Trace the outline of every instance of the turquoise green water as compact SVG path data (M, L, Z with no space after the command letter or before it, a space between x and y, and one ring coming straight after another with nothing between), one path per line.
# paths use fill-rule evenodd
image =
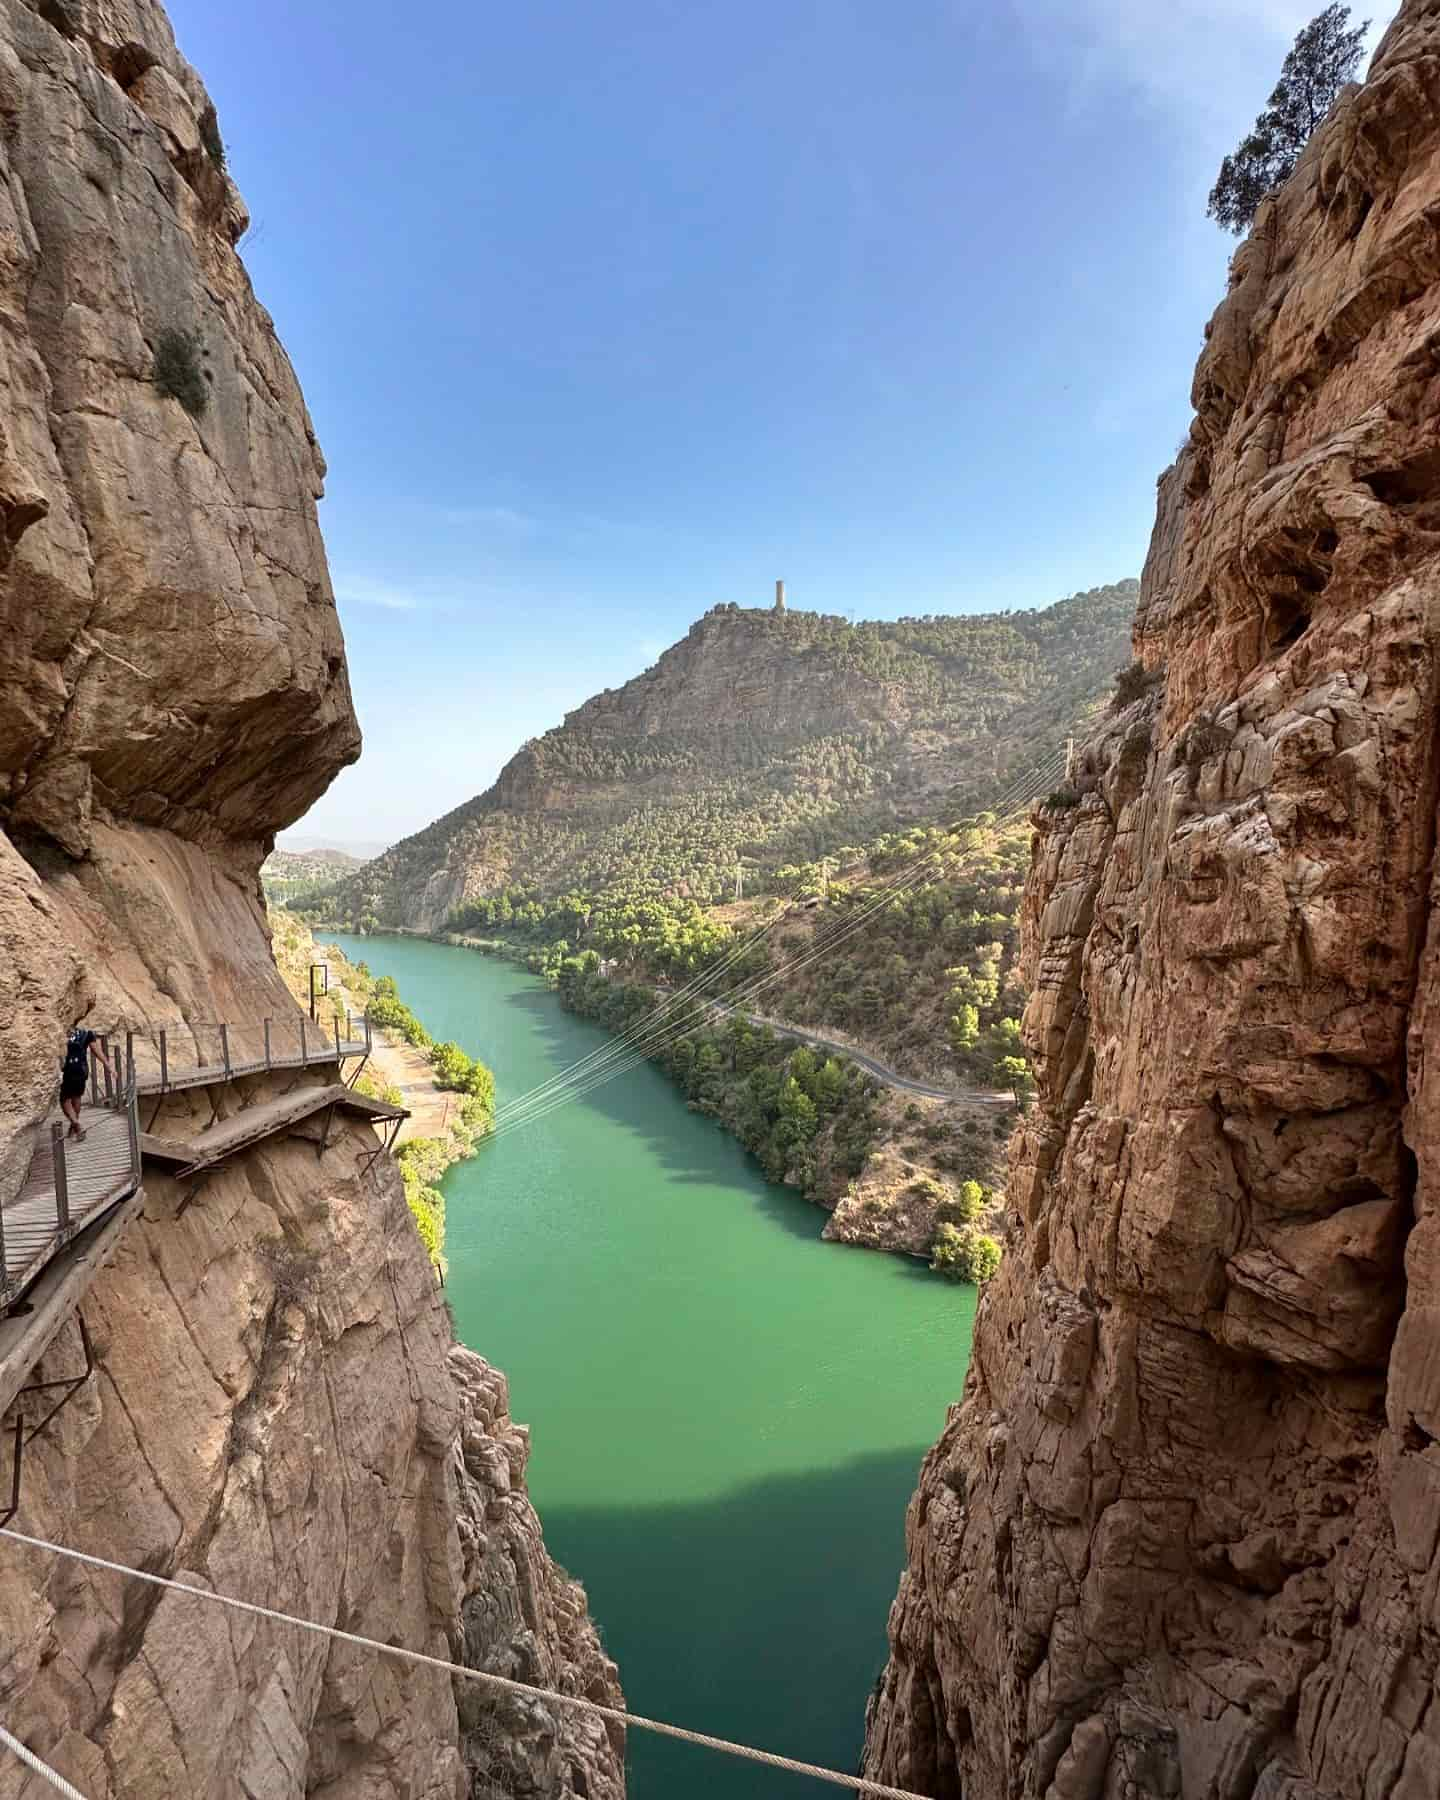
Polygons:
M455 1166L446 1178L449 1293L464 1340L509 1373L513 1414L533 1427L530 1485L552 1554L583 1581L634 1710L848 1771L858 1764L866 1697L885 1657L885 1622L902 1562L904 1514L921 1457L961 1390L970 1341L974 1289L945 1285L916 1264L821 1242L824 1214L764 1178L747 1154L647 1064ZM404 938L339 938L346 951L391 976L429 1029L492 1064L503 1106L605 1042L602 1031L565 1013L541 983L509 965L463 950ZM632 1733L630 1792L638 1800L813 1800L836 1789Z

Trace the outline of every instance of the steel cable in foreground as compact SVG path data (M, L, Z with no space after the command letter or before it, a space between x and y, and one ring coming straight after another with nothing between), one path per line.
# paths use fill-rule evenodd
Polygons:
M171 1579L4 1527L0 1537L91 1567L257 1617L295 1627L384 1656L520 1696L570 1708L609 1723L643 1731L840 1787L875 1800L929 1800L926 1796L639 1715L577 1696L566 1695L323 1624L191 1583ZM69 1784L40 1765L47 1778L75 1800L85 1800ZM35 1766L39 1760L21 1746L25 1759ZM12 1748L18 1742L5 1736Z

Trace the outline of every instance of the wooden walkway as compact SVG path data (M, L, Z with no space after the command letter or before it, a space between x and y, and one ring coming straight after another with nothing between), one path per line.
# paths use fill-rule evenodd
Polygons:
M82 1111L85 1140L60 1139L62 1150L58 1177L53 1121L40 1129L25 1181L17 1195L0 1212L0 1306L12 1302L28 1287L49 1260L116 1203L130 1196L141 1184L134 1102L122 1110L87 1105Z
M113 1255L129 1222L144 1206L143 1168L147 1161L190 1183L181 1212L213 1168L259 1142L291 1132L318 1116L317 1150L323 1155L337 1110L391 1130L389 1144L408 1110L370 1099L337 1080L300 1088L245 1108L184 1140L156 1137L139 1130L139 1097L226 1083L249 1074L330 1065L339 1074L347 1058L367 1059L371 1048L370 1023L348 1018L326 1034L306 1018L244 1028L183 1026L114 1035L107 1044L114 1073L106 1077L102 1096L98 1070L92 1074L92 1103L81 1109L85 1139L68 1138L52 1119L36 1127L26 1176L17 1194L0 1209L0 1416L13 1410L11 1507L0 1491L0 1520L11 1518L20 1500L23 1447L84 1382L92 1370L90 1341L81 1322L84 1370L40 1384L64 1396L37 1420L25 1414L32 1373L66 1321L78 1312L95 1277ZM383 1132L370 1160L387 1148Z
M255 1026L195 1025L168 1026L151 1031L118 1033L101 1040L123 1067L133 1065L137 1092L149 1095L223 1083L251 1074L344 1063L347 1059L367 1059L372 1048L369 1020L347 1017L343 1028L337 1019L329 1030L307 1020L265 1020ZM99 1098L98 1073L93 1076L92 1098Z
M0 1319L21 1300L51 1262L113 1209L141 1190L144 1156L190 1176L264 1139L287 1131L318 1113L326 1114L321 1148L336 1107L383 1124L405 1118L404 1109L373 1102L338 1082L300 1090L248 1109L185 1142L151 1138L139 1130L138 1096L214 1086L259 1073L321 1067L343 1068L346 1059L366 1060L371 1050L370 1022L347 1015L326 1030L303 1015L246 1026L185 1024L101 1036L114 1072L105 1076L94 1066L89 1102L82 1111L85 1139L68 1138L53 1118L36 1129L25 1180L17 1194L0 1209Z
M305 1088L246 1109L187 1140L140 1135L141 1159L170 1167L180 1179L208 1170L268 1137L284 1135L315 1116L339 1110L374 1123L400 1122L409 1115L405 1108L373 1100L339 1083Z

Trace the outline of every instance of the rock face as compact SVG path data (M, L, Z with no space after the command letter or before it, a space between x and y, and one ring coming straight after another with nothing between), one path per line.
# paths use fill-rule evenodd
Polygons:
M731 895L737 856L776 866L910 823L988 803L1043 752L1058 746L1123 663L1137 585L1128 581L1076 595L1044 611L859 624L817 613L715 607L638 678L592 698L510 759L492 788L379 857L337 890L334 915L361 926L377 922L435 931L458 905L515 888L542 895L647 888L707 901Z
M1437 779L1436 600L1440 562L1440 237L1440 3L1406 0L1364 88L1348 93L1239 252L1196 375L1190 444L1164 480L1136 629L1137 651L1164 682L1111 721L1084 755L1075 807L1039 814L1025 916L1030 1035L1042 1096L1013 1153L1011 1254L982 1303L967 1391L926 1463L908 1522L908 1563L891 1618L891 1658L870 1709L866 1772L947 1799L1421 1800L1440 1792L1436 1590L1440 1575L1440 1112L1430 1079L1440 979L1440 914L1432 904Z
M35 1127L54 1102L58 1053L70 1023L164 1025L183 1043L186 1022L294 1017L271 956L257 873L272 839L360 747L315 509L323 468L294 377L234 249L245 213L223 170L214 110L150 0L0 0L0 625L0 1204L22 1181ZM279 1138L223 1167L186 1208L173 1180L147 1172L145 1207L84 1303L99 1372L27 1451L19 1529L369 1636L612 1702L619 1693L576 1586L549 1562L523 1484L525 1435L508 1420L502 1379L454 1342L397 1178L366 1127L350 1126L318 1144ZM560 1707L485 1704L472 1686L6 1544L0 1545L0 1708L8 1725L95 1800L186 1794L221 1800L442 1795L621 1796L623 1747ZM153 384L156 353L170 333L195 333L207 402L193 415ZM145 1127L182 1136L206 1125L208 1106L177 1095ZM75 1325L60 1335L34 1378L60 1380L81 1363ZM272 1092L259 1077L213 1091L222 1115ZM0 1753L0 1797L38 1791L16 1762ZM0 1432L7 1499L12 1414Z

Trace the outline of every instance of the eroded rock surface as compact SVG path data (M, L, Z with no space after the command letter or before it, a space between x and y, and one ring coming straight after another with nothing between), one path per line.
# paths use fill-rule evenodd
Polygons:
M926 1463L908 1521L909 1559L891 1619L892 1655L870 1710L866 1771L930 1795L1004 1800L1423 1800L1440 1792L1436 1593L1440 1575L1440 1111L1427 1076L1440 968L1432 890L1436 803L1436 615L1440 554L1440 3L1407 0L1364 87L1347 95L1240 251L1196 375L1190 444L1164 480L1136 629L1137 651L1164 681L1108 724L1083 755L1078 806L1039 814L1024 924L1040 1105L1025 1124L1011 1173L1011 1254L981 1305L967 1392Z
M36 1128L53 1104L65 1028L165 1025L183 1049L186 1021L249 1024L295 1014L270 952L257 872L275 831L300 813L360 747L315 507L324 470L294 377L235 251L245 212L223 169L214 110L151 0L0 0L0 879L0 1205L22 1181ZM171 1178L147 1172L145 1209L85 1301L99 1373L27 1452L19 1527L30 1533L375 1638L612 1703L620 1694L577 1587L549 1561L524 1485L525 1435L509 1420L502 1377L453 1343L446 1312L393 1171L368 1128L348 1126L325 1143L275 1139L218 1170L189 1206ZM6 1544L0 1544L0 1717L93 1800L202 1795L207 1800L460 1800L493 1793L620 1800L624 1747L559 1706L485 1703L474 1686ZM169 331L196 333L208 402L195 417L153 384L156 351ZM205 1127L211 1110L199 1093L170 1097L145 1128L183 1138ZM35 1374L56 1381L80 1367L78 1332L67 1325ZM222 1117L273 1092L260 1077L211 1091ZM0 1753L0 1798L41 1791L15 1760ZM12 1413L1 1429L0 1476L8 1500Z

